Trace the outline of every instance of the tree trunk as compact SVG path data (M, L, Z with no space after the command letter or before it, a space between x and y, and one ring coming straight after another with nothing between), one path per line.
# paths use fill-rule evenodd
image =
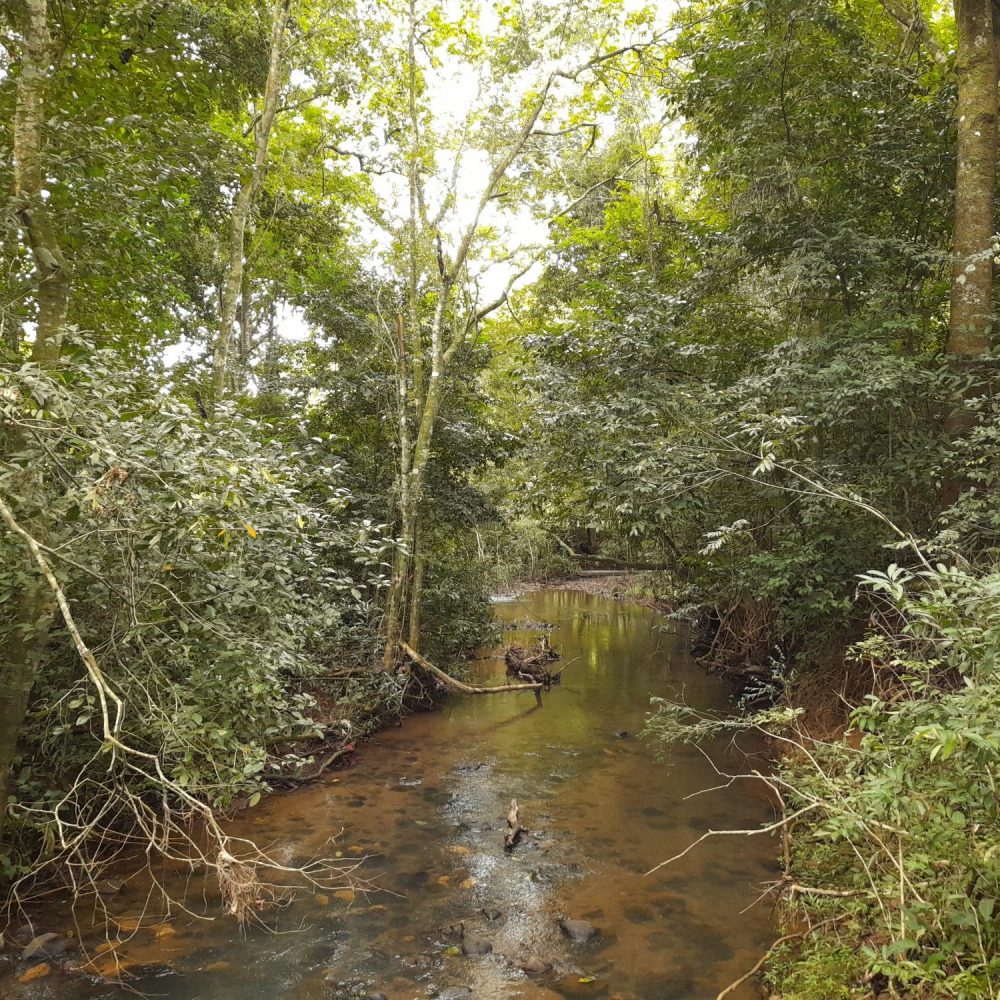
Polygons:
M418 652L420 648L421 606L425 561L424 554L418 549L414 554L413 560L414 566L410 597L410 609L408 625L409 635L409 645ZM416 544L420 545L419 532L416 539Z
M242 282L238 321L239 327L238 355L241 368L245 368L249 363L252 345L251 326L252 307L251 294L252 277L248 267L244 267Z
M397 662L399 645L403 637L405 611L416 528L416 506L411 497L411 474L413 455L410 430L409 376L405 324L403 315L396 316L396 360L397 428L399 445L398 506L400 525L399 544L395 552L384 625L385 641L383 652L383 670L391 671Z
M16 92L13 137L14 200L19 221L31 250L37 278L36 305L36 332L31 359L42 365L58 361L69 308L71 277L44 194L45 172L42 132L45 115L46 90L50 76L52 48L46 0L25 0L23 7L22 39ZM12 768L36 676L39 669L52 620L51 601L43 583L31 572L18 603L18 612L2 653L0 672L0 843L2 847ZM41 492L42 481L39 471L28 470L29 485ZM35 524L34 533L44 538L44 524ZM10 448L16 453L20 443L16 434Z
M947 351L951 367L960 375L968 373L971 365L992 347L994 191L996 181L998 126L997 17L991 0L954 0L957 32L957 157L950 315ZM962 402L957 402L945 418L945 432L952 438L972 428L974 416ZM954 504L968 484L955 471L946 474L941 497L944 508ZM974 387L967 390L970 395L978 394Z
M409 639L414 648L418 648L420 587L423 565L415 563L422 469L414 469L414 448L410 425L420 426L423 406L423 348L419 311L419 241L422 195L419 168L420 146L420 123L417 101L419 85L416 61L416 43L419 26L415 0L410 0L407 41L407 85L410 134L407 169L409 204L406 315L397 314L396 322L397 428L400 452L398 488L399 492L400 546L396 551L386 611L383 669L390 670L395 666L406 626L406 607L409 602Z
M36 333L31 359L40 363L51 363L58 359L68 312L71 278L46 201L42 130L45 119L45 99L50 70L52 43L47 20L47 0L25 0L23 7L24 16L19 78L17 82L13 144L14 197L18 218L31 249L37 280L36 303Z
M952 285L948 345L948 352L959 360L986 353L991 345L993 267L994 199L997 158L997 68L992 0L956 0L958 101L956 112L958 124Z
M247 176L242 179L231 219L230 239L221 292L220 323L213 354L212 381L209 408L213 409L224 398L229 357L243 284L246 232L255 203L267 172L268 150L285 68L284 43L290 0L274 0L272 15L268 72L259 117L254 128L255 141L254 162Z
M405 402L400 409L401 457L400 509L401 513L401 547L397 549L386 619L386 640L383 664L385 669L392 669L405 628L405 611L408 592L411 597L411 617L416 607L417 630L419 627L419 590L422 578L414 580L414 562L417 551L417 525L421 506L425 473L430 460L434 427L442 399L444 366L440 361L437 349L442 337L443 304L439 301L432 327L432 366L425 397L421 402L420 419L415 440L411 444ZM406 374L404 369L402 379L405 386Z
M401 526L399 542L395 552L384 626L385 642L383 653L383 670L390 671L395 667L405 626L405 616L412 564L412 544L414 533L412 525L414 518L409 500L405 498L401 502ZM408 475L403 481L409 483Z
M0 675L2 694L0 698L0 816L0 850L4 845L4 835L7 806L11 788L12 770L32 691L40 667L43 652L51 626L53 609L43 582L36 582L37 574L27 569L33 579L27 584L18 604L17 623L12 630L3 652L4 662Z

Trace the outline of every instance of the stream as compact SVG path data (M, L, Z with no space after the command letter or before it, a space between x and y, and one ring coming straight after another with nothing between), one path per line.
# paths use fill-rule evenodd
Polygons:
M0 978L0 996L38 1000L151 996L182 1000L353 1000L371 995L397 1000L601 997L634 1000L709 1000L752 966L776 936L763 886L777 877L776 842L766 837L712 838L648 878L643 872L680 851L708 829L757 827L774 816L767 798L747 782L696 795L723 782L711 768L743 770L741 755L721 745L674 749L668 760L658 759L655 746L638 738L653 694L683 697L692 707L725 709L729 690L695 663L671 623L645 608L570 590L543 590L497 604L505 642L530 645L541 632L510 626L551 622L551 643L562 653L563 679L538 708L531 692L448 699L440 711L408 718L402 727L381 733L360 749L358 763L297 792L277 795L245 815L236 827L294 863L335 850L366 860L357 873L376 888L306 897L278 915L278 933L177 914L169 924L135 930L128 918L142 910L143 896L129 884L107 904L130 933L110 960L127 971L128 987L54 970L31 984ZM512 853L501 846L509 799L517 798L528 834ZM503 683L503 647L472 665L473 683ZM566 918L587 923L596 936L577 944L559 924ZM748 985L730 994L730 1000L758 998L758 988ZM82 935L91 947L104 936L104 926ZM527 977L521 967L534 958L542 974Z

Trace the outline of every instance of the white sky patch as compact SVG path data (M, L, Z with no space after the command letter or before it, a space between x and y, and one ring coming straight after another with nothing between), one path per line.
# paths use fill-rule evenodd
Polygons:
M275 331L280 338L292 342L302 342L310 336L310 327L306 320L304 311L299 307L279 300L276 308ZM176 344L167 346L162 353L162 359L165 366L171 368L182 362L192 360L205 352L206 339L193 340L184 338Z
M436 68L420 67L425 89L421 100L429 106L435 132L444 140L435 153L435 171L422 177L430 216L449 197L454 201L437 226L445 249L453 252L474 217L490 177L492 162L486 150L466 147L458 140L466 123L477 119L492 100L514 109L559 65L555 60L544 61L503 79L499 84L480 76L481 69L439 50ZM492 229L491 242L499 260L481 254L478 264L470 267L470 278L481 302L495 299L523 266L528 254L539 255L549 241L549 224L539 211L558 212L569 200L569 196L561 202L551 198L543 205L512 204L498 198L487 204L479 220L480 227ZM397 233L403 230L409 217L408 179L401 173L388 173L372 177L372 185L383 211ZM383 256L390 251L394 236L365 219L361 226L362 233ZM494 3L481 3L478 9L479 29L485 37L499 29L499 17ZM598 136L595 148L615 132L617 121L606 112L597 116ZM553 104L579 85L575 82L558 79L552 89ZM645 28L633 33L623 29L622 45L646 39L649 33ZM393 151L371 147L361 151L367 156L384 162ZM625 16L646 8L644 0L625 0ZM538 277L542 266L538 262L517 283L526 284ZM461 16L460 3L445 3L445 16ZM676 5L671 2L658 5L660 20ZM579 63L580 52L568 58L568 67ZM555 122L540 127L556 132L561 126ZM396 43L402 46L406 40L401 36ZM369 264L382 271L374 259ZM561 8L561 3L553 3L553 9Z

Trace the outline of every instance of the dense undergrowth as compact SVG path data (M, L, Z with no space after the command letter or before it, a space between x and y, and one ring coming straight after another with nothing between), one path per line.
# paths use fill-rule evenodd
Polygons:
M820 738L802 721L792 692L785 705L738 720L695 719L680 705L659 704L648 731L663 741L697 739L709 732L753 730L766 734L780 752L773 773L763 778L749 771L744 779L766 781L780 810L784 873L773 889L791 928L802 928L805 941L787 945L772 965L769 977L778 994L803 1000L864 996L884 988L914 996L993 997L1000 973L1000 882L997 785L1000 742L995 723L1000 697L995 665L1000 582L995 574L975 574L942 566L913 573L891 566L887 572L866 574L865 583L881 600L881 610L868 635L848 653L870 675L872 691L848 716L849 735Z
M65 347L66 367L46 370L30 364L5 369L0 387L0 448L9 460L0 478L4 499L17 523L36 532L84 640L98 659L109 689L123 702L116 733L140 751L156 754L165 774L179 788L224 811L312 773L330 746L352 743L418 705L403 679L371 668L380 651L379 624L393 541L352 490L349 463L309 439L307 426L277 436L268 420L248 414L240 421L206 422L193 405L165 397L154 374L138 377L113 354L78 339ZM32 690L28 721L13 769L4 868L9 877L58 873L66 858L53 831L90 831L95 871L118 850L101 853L99 843L129 843L135 818L120 797L120 780L139 796L157 797L156 783L129 774L123 760L103 767L101 695L84 671L73 639L61 621L45 635L45 668ZM446 663L494 635L486 574L463 554L438 547L428 565L424 633L427 648ZM11 609L0 626L7 640L25 626L16 613L17 598L38 574L20 537L9 531L0 538L0 607Z

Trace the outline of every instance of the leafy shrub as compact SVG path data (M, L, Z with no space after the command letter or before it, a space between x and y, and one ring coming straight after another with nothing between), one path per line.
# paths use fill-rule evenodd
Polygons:
M721 729L751 728L768 734L787 750L769 781L781 797L785 816L800 815L791 836L791 865L778 889L789 892L791 914L803 908L813 920L833 917L826 944L809 945L790 974L789 996L816 996L808 981L823 981L837 925L852 924L850 934L866 942L860 953L867 976L880 976L911 989L926 988L962 1000L995 996L1000 980L1000 812L996 789L1000 768L998 644L1000 640L1000 574L941 566L910 571L895 566L863 577L881 603L872 632L852 650L873 674L876 690L851 713L850 723L860 735L854 744L844 739L818 740L796 727L797 712L781 709L742 719L695 719L681 706L659 703L648 730L664 740L695 739Z
M300 683L371 634L372 602L383 583L385 539L351 511L352 497L338 482L337 467L318 465L250 421L224 420L208 426L190 407L160 392L156 380L116 364L114 356L74 343L67 366L44 371L31 364L6 369L0 383L0 489L21 522L35 527L55 567L80 629L126 708L123 729L134 746L159 755L165 772L175 783L220 807L266 789L284 742L319 732L314 703ZM60 620L49 638L30 708L31 719L46 721L27 728L17 780L18 815L44 827L54 818L45 806L70 792L90 765L102 733L94 699ZM15 536L0 535L0 646L17 626L16 601L35 573Z
M858 988L863 978L864 964L856 949L834 941L823 940L811 942L797 950L789 945L775 951L769 981L785 1000L850 1000L858 995Z
M499 640L499 629L495 622L491 598L491 573L489 565L475 559L461 540L449 541L438 538L429 556L422 599L421 635L425 654L433 661L446 663L470 652L478 646Z
M481 558L489 567L491 586L499 592L519 582L557 580L574 574L578 568L577 562L569 555L552 534L538 522L529 518L515 518L509 523L490 526L480 532Z

